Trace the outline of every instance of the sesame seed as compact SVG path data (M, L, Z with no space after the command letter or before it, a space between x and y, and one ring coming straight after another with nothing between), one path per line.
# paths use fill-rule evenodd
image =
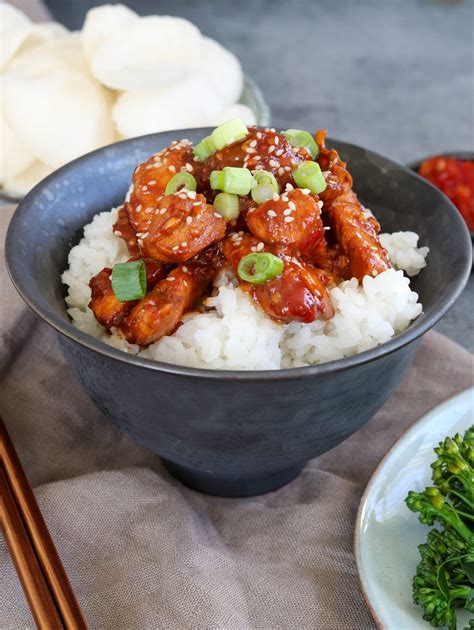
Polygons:
M284 174L284 169L283 167L279 167L278 172L278 173L280 176Z
M188 216L186 219L186 224L190 225L192 223L193 219L193 217L192 216Z
M142 208L142 206L140 203L138 206L137 204L136 211L137 212L141 212Z
M249 154L252 154L257 152L257 150L255 148L249 147L245 149L245 152Z
M279 137L277 136L275 136L273 140L276 146L277 145L279 144Z
M261 132L257 132L256 137L258 138L256 139L260 139L262 138L262 134Z
M258 249L254 246L253 246L249 249L253 252L256 252L257 250Z
M148 183L148 185L153 185L157 183L156 180L150 180Z
M288 208L283 211L283 215L287 216L291 214L292 213L292 209L290 208Z
M284 220L286 223L290 223L290 222L294 221L294 217L288 216L284 218Z
M311 192L309 189L303 188L305 189L301 189L302 194L307 195Z
M162 208L159 212L160 215L162 215L166 213L167 212L167 208Z
M150 164L145 167L147 170L150 169L154 168L154 165L152 164Z
M271 159L269 161L269 165L272 167L277 167L278 165L278 164L275 160Z
M222 218L220 214L216 212L213 213L215 217L220 219Z
M193 171L193 167L190 163L186 163L185 165L185 169L189 172L192 172Z
M145 213L149 214L153 212L154 210L154 208L153 207L149 207L145 209Z
M296 206L294 202L292 201L290 201L288 205L289 205L289 208L293 209L291 210L296 210Z
M269 131L273 133L276 133L276 129L274 128L270 128Z
M284 149L278 149L275 153L276 156L280 156L284 153Z
M263 242L259 242L257 246L256 247L257 251L262 251L264 248L264 244Z
M202 215L202 213L198 213L200 214L197 214L196 218L197 220L201 219Z
M257 140L253 139L255 140L252 140L249 144L249 146L253 148L254 147L257 145Z
M120 237L122 236L122 232L118 230L115 230L114 233L115 235Z
M265 167L261 164L257 164L259 165L256 165L255 170L263 170L264 168Z
M272 200L274 201L278 201L280 197L279 198L279 194L275 192L274 194L273 192Z
M285 202L288 202L289 201L288 196L285 192L282 196L281 194L281 200Z
M188 267L186 266L182 266L182 271L186 273L188 273Z
M181 246L183 247L187 247L188 244L187 241L183 241L182 243L181 241Z
M234 232L230 234L230 238L233 242L234 241L238 238L238 234Z
M256 207L252 207L251 209L250 207L247 214L249 214L253 213L256 209Z
M171 172L176 172L176 167L174 165L170 165L169 167L168 165L168 170Z
M286 186L286 191L289 192L293 190L295 188L291 185L293 184L287 183Z
M255 154L254 159L257 161L261 160L261 156L260 155L256 155Z
M188 191L187 194L188 198L192 199L196 199L196 192L194 191Z
M332 173L328 170L324 171L323 170L322 175L326 178Z
M195 202L191 205L196 206L201 206L202 204L202 202L200 201L196 202Z
M173 251L177 251L179 248L179 246L177 245L173 247L172 250Z
M325 228L324 226L324 230L328 231L329 230L332 228L326 226Z
M319 200L317 203L318 206L321 210L323 207L323 201Z
M287 172L291 172L292 168L289 166L285 166L284 169Z
M268 150L269 155L271 153L275 150L275 147L276 149L275 145L271 145Z
M144 192L148 191L148 187L145 185L144 184L141 188L142 191Z
M175 281L175 277L172 277L170 276L165 279L169 282L171 282Z

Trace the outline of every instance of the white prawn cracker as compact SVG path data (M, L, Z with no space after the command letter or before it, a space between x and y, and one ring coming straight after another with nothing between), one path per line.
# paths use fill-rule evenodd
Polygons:
M74 50L74 44L68 39L64 48L56 47L52 53L49 47L39 47L28 54L22 55L12 63L3 77L4 116L13 133L28 146L31 152L37 159L54 168L90 151L114 141L115 133L111 119L110 95L95 79L82 69L83 63Z

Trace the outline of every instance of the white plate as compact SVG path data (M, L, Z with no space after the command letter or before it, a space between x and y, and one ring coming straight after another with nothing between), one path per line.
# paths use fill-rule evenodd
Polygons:
M362 499L357 517L355 535L355 555L362 587L367 602L375 619L381 628L389 630L426 630L432 626L422 619L422 608L412 603L411 584L419 559L418 545L426 540L428 527L419 523L417 515L409 511L404 500L409 490L423 490L427 485L432 485L430 464L437 458L432 449L445 437L464 432L474 421L474 387L450 399L430 412L409 429L386 455L371 478ZM458 617L458 627L462 628L468 624L469 613L463 611Z

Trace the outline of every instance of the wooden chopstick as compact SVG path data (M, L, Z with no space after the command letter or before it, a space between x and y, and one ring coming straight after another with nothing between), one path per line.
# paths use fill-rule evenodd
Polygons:
M84 618L70 583L39 508L34 494L1 417L0 418L0 459L8 486L32 545L64 627L73 630L87 630L87 624Z
M0 466L0 495L2 499L2 509L0 513L0 519L5 538L37 627L46 630L61 630L63 626L47 583L42 572L9 486L3 466Z

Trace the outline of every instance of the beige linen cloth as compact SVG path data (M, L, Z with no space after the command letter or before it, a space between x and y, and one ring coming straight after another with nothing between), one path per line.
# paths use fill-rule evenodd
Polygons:
M76 383L59 349L55 332L42 322L22 303L9 282L2 257L0 327L0 410L10 432L91 629L113 630L211 628L272 628L363 629L376 627L359 590L353 551L354 520L361 495L374 468L394 441L419 417L440 402L472 384L472 357L459 346L435 333L428 334L408 375L380 412L366 426L337 448L308 463L299 478L277 492L248 499L225 499L206 496L186 488L165 472L157 457L139 447L105 419ZM4 542L0 541L0 628L33 628L33 623ZM0 208L0 228L2 244L11 209Z

